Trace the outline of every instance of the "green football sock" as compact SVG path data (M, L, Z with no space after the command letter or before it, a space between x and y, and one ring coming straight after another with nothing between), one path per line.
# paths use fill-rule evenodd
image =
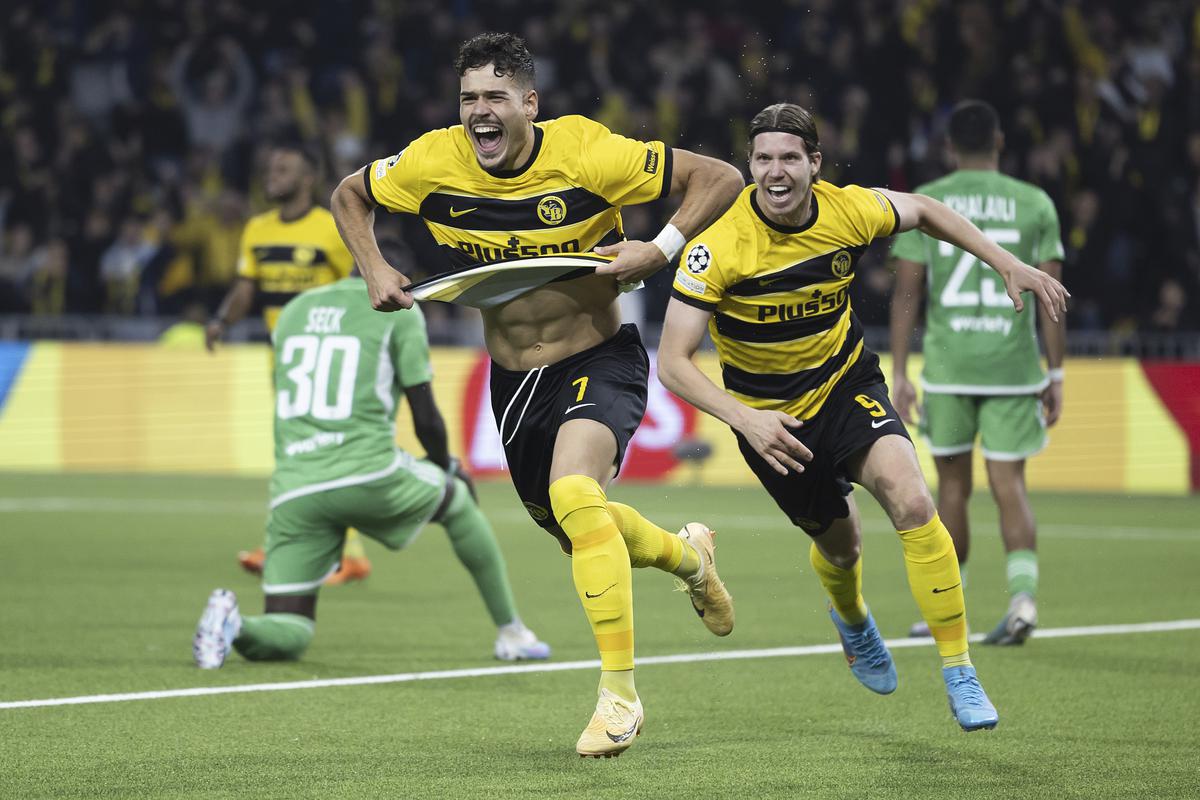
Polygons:
M1008 589L1011 596L1023 593L1035 598L1038 584L1038 561L1036 551L1028 549L1011 551L1007 557L1007 575Z
M492 620L499 627L517 619L516 608L507 574L505 562L490 524L471 496L467 487L460 479L456 479L455 495L441 522L446 529L457 557L470 573L484 601Z
M294 660L299 658L314 637L315 622L305 616L288 613L270 613L261 616L243 617L240 635L233 641L233 647L246 659L254 661Z

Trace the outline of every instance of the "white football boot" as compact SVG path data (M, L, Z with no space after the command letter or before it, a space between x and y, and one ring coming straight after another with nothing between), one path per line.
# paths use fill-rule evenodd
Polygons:
M518 619L499 628L494 647L495 658L504 661L537 660L544 660L550 658L551 650L549 645L539 640L536 635Z
M242 623L235 593L229 590L216 589L211 594L197 627L193 642L193 654L196 665L203 669L215 669L222 666L232 647L232 643L240 632Z

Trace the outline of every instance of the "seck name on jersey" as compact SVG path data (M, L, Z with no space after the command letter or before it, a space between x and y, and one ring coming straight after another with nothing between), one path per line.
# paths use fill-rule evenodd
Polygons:
M973 221L993 221L1016 222L1016 202L1014 198L994 195L976 195L948 195L943 198L942 202L947 206Z
M309 310L307 324L303 332L322 334L340 333L340 323L347 309L343 307L327 306L315 306Z

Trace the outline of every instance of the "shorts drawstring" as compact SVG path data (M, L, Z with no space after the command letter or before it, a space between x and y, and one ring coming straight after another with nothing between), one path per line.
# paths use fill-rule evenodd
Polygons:
M519 397L530 377L534 378L529 394L511 433L508 439L503 441L503 445L507 446L515 437L535 392L542 373L548 365L531 369L526 375L506 407L500 423L499 432L503 439L507 417L513 404Z

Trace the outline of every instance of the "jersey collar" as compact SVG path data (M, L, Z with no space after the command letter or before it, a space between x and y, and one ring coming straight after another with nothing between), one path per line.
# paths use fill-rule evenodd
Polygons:
M536 160L543 142L544 132L542 128L534 125L534 143L529 157L525 164L521 167L509 170L485 171L489 176L499 178L513 178L518 177L525 173L533 164Z
M281 207L278 214L280 223L289 224L297 222L308 216L312 211L316 204L312 204L307 209L297 216L291 217L285 217L282 211Z
M789 226L780 224L769 219L762 211L756 199L757 187L750 192L750 204L754 212L765 225L778 232L786 234L797 234L808 230L816 223L819 213L819 206L816 192L813 191L811 200L812 206L810 216L807 222L800 226Z

